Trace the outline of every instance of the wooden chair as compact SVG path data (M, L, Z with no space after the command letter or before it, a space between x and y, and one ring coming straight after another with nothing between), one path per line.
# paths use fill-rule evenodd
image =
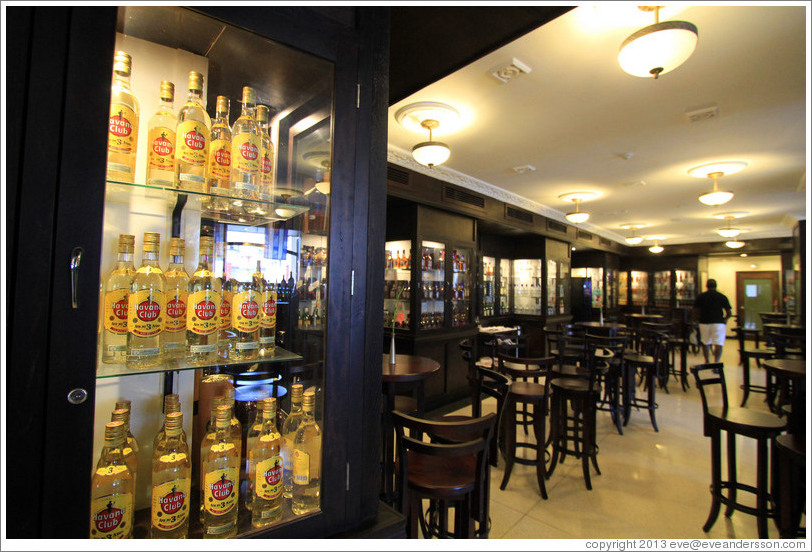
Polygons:
M504 403L499 430L503 436L503 452L505 459L505 470L500 489L504 490L507 486L514 463L536 466L537 478L542 498L547 499L545 482L546 474L545 464L546 436L545 427L548 410L549 376L555 360L553 357L532 358L518 358L499 355L499 371L510 379ZM526 428L531 424L534 430L535 443L527 442L517 442L517 425L522 425ZM516 456L517 447L533 448L536 456L530 460ZM532 406L532 414L527 408ZM544 383L539 382L543 377Z
M588 347L591 353L597 350L610 351L611 358L601 360L605 365L605 370L598 370L598 385L602 390L596 409L609 412L619 434L623 434L622 426L623 422L621 403L621 385L623 370L623 356L631 340L631 335L621 333L614 336L598 336L588 333L586 337L588 342Z
M743 391L743 398L740 406L744 407L748 399L750 392L767 393L769 382L765 381L764 385L751 384L750 359L762 360L772 358L775 353L775 349L771 348L757 348L747 347L746 341L746 337L748 330L737 326L734 330L736 334L739 345L739 351L743 373L743 384L740 386Z
M770 500L768 485L768 444L786 428L786 422L774 414L729 406L723 364L712 363L694 366L691 370L702 399L704 435L711 438L711 463L712 479L711 488L712 502L711 509L703 530L707 533L716 521L722 504L726 505L725 516L730 517L737 510L757 517L759 538L768 538L767 519L773 516L773 511L769 508ZM736 464L736 445L735 440L737 435L757 439L757 482L756 487L738 482ZM722 480L721 431L727 432L727 481ZM756 507L747 506L737 501L737 490L756 494ZM707 389L716 385L722 405L709 405Z
M477 366L477 376L475 384L475 391L477 400L472 407L472 411L473 417L481 417L481 399L482 393L495 399L497 404L496 409L497 420L502 420L502 413L504 410L504 405L509 386L511 382L508 377L494 370L481 366ZM491 442L489 457L491 465L496 467L498 463L499 451L499 444L503 439L501 423L497 423Z
M392 414L396 433L398 468L396 472L396 486L401 498L401 511L407 515L407 532L411 538L418 538L418 526L425 536L469 538L476 535L487 538L490 472L489 467L489 445L497 416L492 413L479 418L454 421L442 421L419 419L394 410ZM424 518L422 504L423 498L432 501L434 515L427 522ZM453 532L447 525L447 510L450 506L456 508ZM429 442L415 438L416 434L429 436Z
M624 427L628 424L632 408L645 408L649 413L651 423L655 431L659 431L656 420L655 411L658 406L656 402L656 385L661 368L665 337L655 333L648 334L642 333L640 337L640 352L630 351L624 352L623 359L625 371L623 385L623 391ZM636 397L636 377L639 370L648 396L644 399Z

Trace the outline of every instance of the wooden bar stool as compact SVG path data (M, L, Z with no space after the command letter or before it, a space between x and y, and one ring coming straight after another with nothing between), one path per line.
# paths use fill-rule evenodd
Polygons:
M703 530L707 533L716 521L722 504L726 505L725 516L730 517L737 510L757 517L758 537L768 538L767 519L774 516L774 511L769 506L771 499L768 486L768 444L786 428L786 421L773 414L729 406L722 362L692 366L696 385L700 392L703 409L704 436L711 438L712 506ZM737 478L735 439L737 435L757 439L757 481L755 486L740 483ZM721 431L727 432L727 481L722 480ZM711 386L718 386L723 406L709 406L706 389ZM756 494L756 507L747 506L737 501L737 490ZM723 495L726 488L727 496Z
M782 434L773 439L771 445L772 484L771 491L775 506L775 524L779 532L780 538L805 538L805 528L801 526L801 518L804 511L806 471L805 448L805 437L801 435Z
M751 357L757 361L773 358L775 351L773 348L750 348L746 346L746 336L749 330L741 327L733 328L736 333L739 344L739 350L743 374L743 383L740 388L744 391L741 406L744 407L749 397L750 392L754 392L766 394L768 390L769 382L765 381L765 385L756 385L751 383L750 362Z
M655 431L659 431L656 419L655 411L658 406L656 402L656 383L662 359L662 353L664 345L664 338L657 333L640 333L640 352L626 351L623 356L624 375L623 388L623 400L624 426L628 425L632 408L645 408L649 413L651 423ZM639 369L641 373L647 393L646 399L636 397L636 376Z

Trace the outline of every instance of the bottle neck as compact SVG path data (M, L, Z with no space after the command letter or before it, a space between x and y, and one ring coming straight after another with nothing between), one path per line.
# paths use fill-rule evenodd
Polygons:
M216 430L216 441L227 441L230 437L230 425L224 426L216 425L215 432Z
M128 89L130 88L130 75L125 76L118 73L114 73L113 80L113 85Z
M166 98L160 98L159 109L159 111L166 111L170 112L173 111L174 103L174 101Z
M101 454L102 462L108 464L116 462L120 462L123 463L123 448L124 442L116 443L111 443L105 442Z
M181 433L172 434L166 433L166 449L171 450L181 448L182 445L181 440Z
M119 252L117 261L119 267L133 266L133 254L130 252L127 253Z
M203 269L210 270L212 260L212 256L208 254L201 251L199 257L199 262L198 269ZM225 281L225 276L224 279Z
M187 103L193 103L202 104L201 95L202 94L198 91L194 90L189 90L188 93Z
M169 265L170 269L183 269L184 261L184 255L173 255L170 259L170 263Z
M246 117L250 117L256 119L256 105L249 103L244 103L242 107L241 116Z
M142 266L151 266L158 267L158 251L150 251L144 250L142 260Z

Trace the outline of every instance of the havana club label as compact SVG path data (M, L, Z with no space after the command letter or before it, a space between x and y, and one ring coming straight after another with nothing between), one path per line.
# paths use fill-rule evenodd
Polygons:
M283 488L282 480L283 462L281 456L276 455L260 462L257 464L255 486L257 496L265 500L269 500L277 498L281 495Z
M177 147L176 152L176 159L195 166L204 167L206 163L208 155L208 149L210 138L210 132L204 123L189 120L179 124L177 129L176 140Z
M231 142L227 140L215 140L211 142L210 150L208 172L208 176L221 179L230 179L231 157Z
M238 293L233 296L231 312L232 318L231 322L234 329L243 332L254 332L259 328L260 320L260 307L261 295L256 291L250 290Z
M168 531L175 529L183 524L188 518L189 513L190 479L186 478L171 481L152 487L152 527L159 530Z
M111 104L108 131L108 153L129 154L134 154L136 150L138 129L134 122L138 120L135 112L128 106L120 104Z
M231 315L233 295L231 291L223 291L223 296L220 305L219 328L221 330L227 330L231 328Z
M174 159L176 135L175 130L163 127L157 127L150 130L148 136L148 142L149 146L148 153L148 166L153 169L170 171L174 170Z
M242 133L232 138L231 161L232 167L242 173L252 175L258 175L260 168L260 139L258 135L247 133Z
M104 329L112 333L119 335L126 335L128 322L128 297L129 291L125 288L112 291L105 294L104 301Z
M205 474L204 483L204 501L206 511L213 515L223 515L227 513L237 506L238 493L239 471L237 468L226 468L214 470Z
M155 290L141 290L129 295L128 308L128 331L139 337L154 337L160 334L164 327L165 319L165 297L163 292Z
M186 321L187 328L194 333L200 335L209 335L217 331L219 322L218 314L221 310L221 299L219 294L213 290L203 290L192 293L189 297Z
M132 530L133 508L133 497L131 493L109 495L95 499L91 504L90 538L120 539L129 537Z
M262 308L260 318L260 327L268 329L275 328L276 324L276 292L268 290L262 294Z
M185 331L187 319L187 304L188 292L180 289L175 289L170 291L166 301L166 320L164 330L168 332L178 332Z

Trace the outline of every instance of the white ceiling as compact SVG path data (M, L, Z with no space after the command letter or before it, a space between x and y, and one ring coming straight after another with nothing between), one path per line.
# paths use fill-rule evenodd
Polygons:
M725 241L713 231L727 224L711 216L726 211L747 211L734 225L746 230L740 240L790 236L795 219L806 219L809 118L808 112L809 2L790 6L683 6L661 14L661 20L676 19L693 22L698 29L699 40L693 55L681 66L656 80L629 76L618 66L617 53L622 40L655 19L627 2L602 2L577 8L389 107L389 160L562 221L574 205L557 197L571 191L595 191L599 196L581 207L592 215L583 228L620 242L630 232L619 227L626 223L646 223L639 235L666 237L662 244ZM411 146L429 137L402 127L393 116L399 108L419 100L451 104L463 114L463 127L449 134L438 128L433 137L450 145L451 157L444 165L430 170L411 160ZM712 188L712 181L687 175L689 168L721 159L747 161L747 169L720 179L718 188L735 192L733 200L719 208L702 205L696 197ZM532 69L502 84L490 72L511 63L514 57ZM718 106L718 118L690 123L686 112L712 105ZM532 165L538 170L518 175L512 167Z

